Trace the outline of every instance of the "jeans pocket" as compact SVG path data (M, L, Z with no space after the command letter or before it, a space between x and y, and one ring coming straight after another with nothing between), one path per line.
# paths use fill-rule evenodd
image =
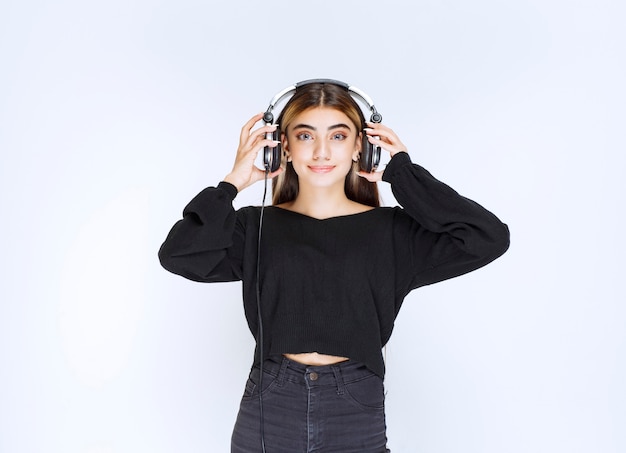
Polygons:
M261 394L264 396L270 393L277 383L277 376L264 369L262 380L260 378L260 369L255 367L251 372L246 382L243 399L246 400L258 397L259 389L259 382L262 387Z
M384 401L385 397L383 380L378 375L372 375L362 379L345 384L343 394L344 398L363 410L379 410L384 409Z

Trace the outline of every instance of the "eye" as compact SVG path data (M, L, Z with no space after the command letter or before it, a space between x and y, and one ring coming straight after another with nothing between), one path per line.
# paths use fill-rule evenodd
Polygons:
M344 133L336 133L332 135L332 140L339 140L337 141L345 140L347 137L348 136Z
M312 140L312 138L313 138L311 134L306 132L304 132L297 134L296 137L298 140L305 141Z

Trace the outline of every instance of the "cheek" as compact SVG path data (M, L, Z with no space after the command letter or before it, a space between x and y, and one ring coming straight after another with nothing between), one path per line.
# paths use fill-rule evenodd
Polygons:
M308 155L310 155L312 151L312 147L306 143L300 142L290 142L292 146L289 146L288 151L291 157L295 159L301 158L300 159L304 158Z
M339 142L333 146L333 152L336 156L340 156L351 159L358 148L354 142L350 141Z

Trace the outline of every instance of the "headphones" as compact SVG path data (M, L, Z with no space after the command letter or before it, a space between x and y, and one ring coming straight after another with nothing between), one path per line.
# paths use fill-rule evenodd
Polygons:
M314 83L335 85L346 89L353 98L358 98L366 103L371 112L370 122L379 123L382 121L382 115L378 113L371 98L361 90L346 83L337 80L329 79L311 79L299 82L284 89L278 93L272 98L263 118L266 125L270 125L274 123L274 116L272 112L276 104L286 96L293 94L301 87ZM375 170L378 166L380 161L381 147L373 145L368 141L367 134L363 133L361 151L359 161L359 166L361 170L369 173ZM267 134L267 138L279 142L276 147L264 146L263 162L265 169L270 172L274 172L280 167L282 152L282 144L280 143L281 133L278 127L275 131Z

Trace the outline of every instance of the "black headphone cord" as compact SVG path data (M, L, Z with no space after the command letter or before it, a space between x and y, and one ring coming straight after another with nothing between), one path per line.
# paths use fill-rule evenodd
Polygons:
M260 212L257 249L256 284L257 313L258 323L257 348L258 348L260 375L259 373L258 387L259 405L260 427L261 442L262 452L265 453L264 424L263 399L262 397L263 363L264 359L263 354L263 347L264 343L263 332L263 326L261 309L260 284L260 267L261 237L267 189L269 165L265 165L265 169L264 190Z

